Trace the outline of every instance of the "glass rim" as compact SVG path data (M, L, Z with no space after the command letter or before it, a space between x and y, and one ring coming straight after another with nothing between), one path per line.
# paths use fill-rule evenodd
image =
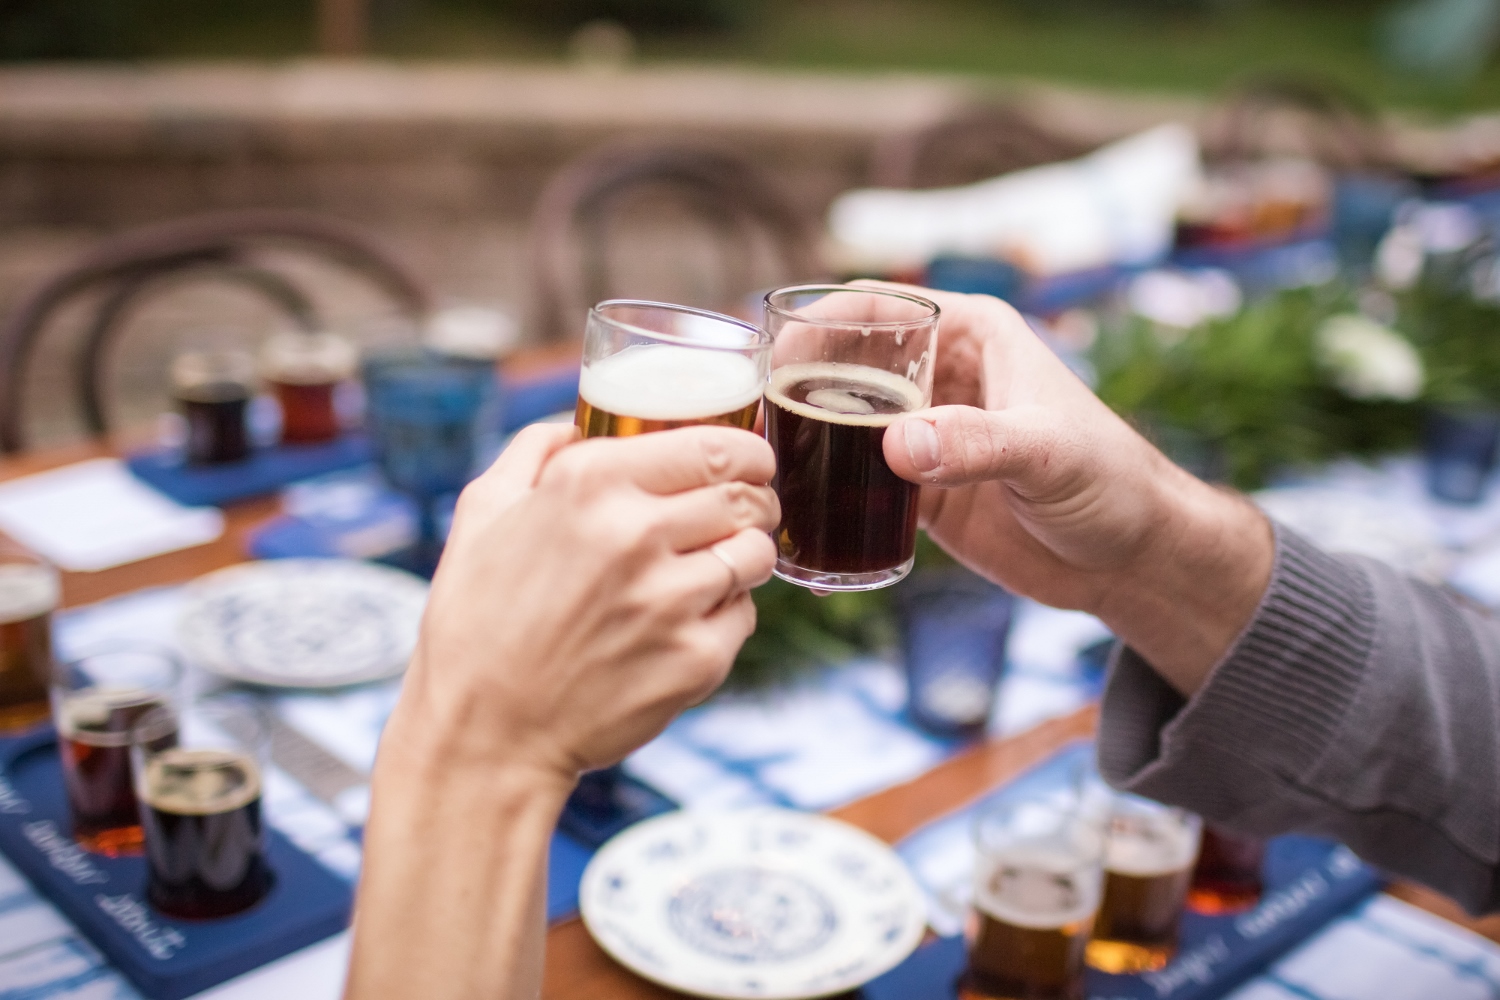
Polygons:
M768 351L773 345L772 338L764 329L748 321L708 309L652 300L621 298L601 300L589 309L588 320L601 322L618 331L632 335L644 336L664 343L696 349L722 351L742 354ZM670 333L652 330L607 316L603 311L613 307L649 308L707 319L745 330L753 342L739 346L707 343Z
M786 286L772 290L764 295L763 306L768 314L818 327L841 327L857 325L861 327L884 329L908 328L938 322L942 311L936 302L917 294L896 289L834 284L811 284ZM931 315L920 319L865 321L857 322L809 317L789 310L772 301L776 297L810 293L855 293L899 299L930 309Z

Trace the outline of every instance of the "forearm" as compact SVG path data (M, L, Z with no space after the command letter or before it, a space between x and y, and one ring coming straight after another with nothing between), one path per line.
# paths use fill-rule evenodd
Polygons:
M566 795L566 788L525 768L510 768L500 761L487 768L455 768L437 748L418 740L386 739L376 771L371 819L366 829L364 874L358 892L347 1000L496 998L529 1000L539 995L542 969L546 861L550 837Z
M1129 649L1121 651L1104 698L1099 748L1101 768L1111 782L1253 832L1269 834L1290 830L1326 834L1342 841L1372 862L1436 887L1474 909L1494 909L1500 898L1500 622L1460 606L1451 596L1368 560L1332 556L1282 530L1273 582L1254 618L1193 699L1184 699Z
M1170 465L1157 480L1159 519L1141 555L1110 584L1096 613L1126 645L1133 649L1179 692L1189 696L1201 687L1211 670L1251 620L1268 587L1276 550L1271 524L1253 504L1239 495L1203 484Z

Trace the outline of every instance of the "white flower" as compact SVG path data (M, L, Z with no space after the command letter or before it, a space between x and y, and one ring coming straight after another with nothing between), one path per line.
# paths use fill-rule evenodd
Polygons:
M1357 314L1343 314L1331 317L1322 324L1317 333L1318 360L1331 374L1335 383L1343 393L1353 399L1411 401L1420 396L1425 378L1422 362L1414 347L1400 334L1365 316Z

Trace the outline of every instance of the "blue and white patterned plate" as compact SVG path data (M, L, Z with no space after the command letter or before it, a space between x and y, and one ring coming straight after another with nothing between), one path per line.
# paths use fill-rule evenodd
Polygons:
M178 634L189 660L209 671L235 680L264 685L321 688L371 681L400 674L412 653L428 591L427 583L412 574L364 562L338 559L283 559L237 565L207 575L189 585Z
M846 823L818 815L768 808L728 812L682 811L634 825L604 845L585 870L580 890L580 910L586 926L604 951L644 977L674 989L704 997L791 1000L825 996L852 990L894 967L913 951L924 933L926 909L921 892L899 857L885 843Z

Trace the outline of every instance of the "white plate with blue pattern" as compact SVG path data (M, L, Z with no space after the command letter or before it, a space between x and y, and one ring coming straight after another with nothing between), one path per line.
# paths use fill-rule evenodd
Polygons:
M902 962L920 943L926 924L925 899L901 859L885 843L846 823L818 815L768 808L729 812L685 811L671 813L634 825L605 844L586 867L580 889L580 913L591 934L607 953L645 978L686 993L728 1000L800 1000L851 991Z
M417 576L388 567L346 559L282 559L236 565L204 576L189 586L178 633L187 658L206 670L234 680L263 685L308 688L334 687L388 678L403 671L415 645L429 585Z

